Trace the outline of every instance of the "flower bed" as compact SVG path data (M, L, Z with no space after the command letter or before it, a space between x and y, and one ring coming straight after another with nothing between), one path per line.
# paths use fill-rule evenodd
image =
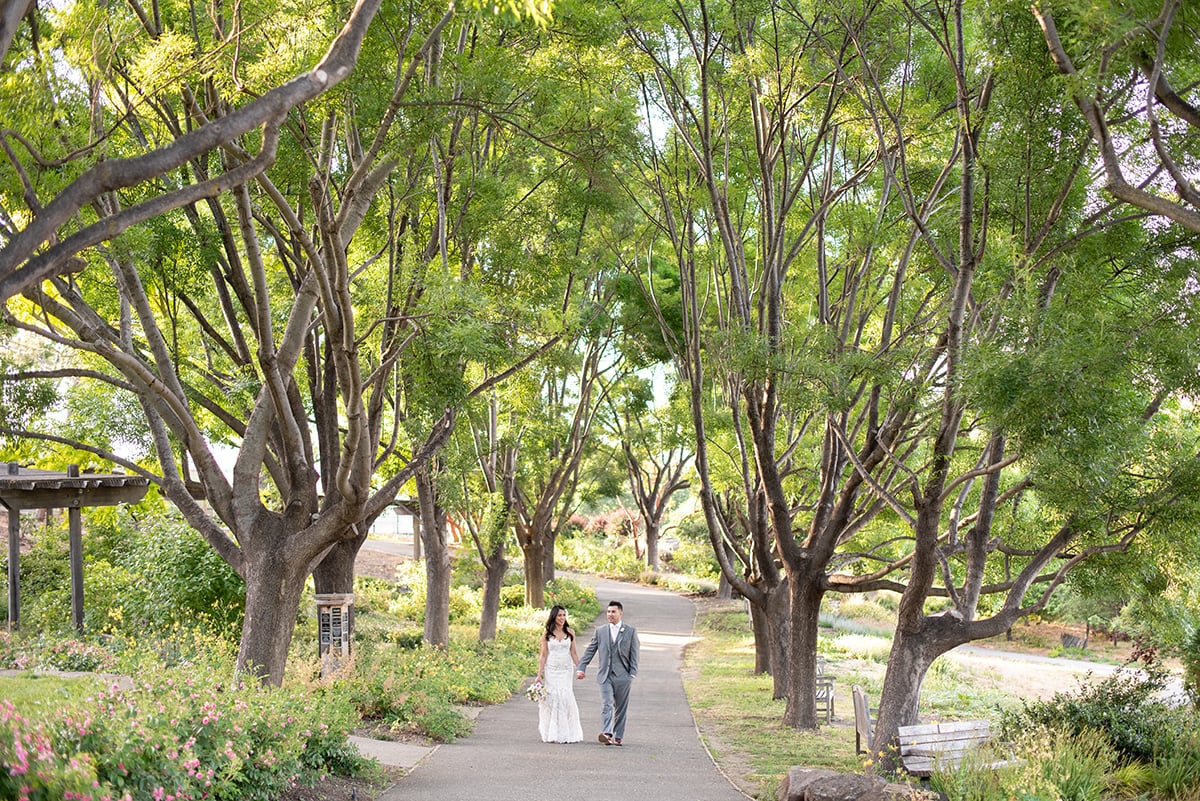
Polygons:
M125 691L114 684L102 692L59 708L20 712L8 700L0 701L0 778L0 797L31 801L43 799L179 801L204 798L273 801L289 786L310 782L327 771L350 772L361 760L346 739L355 716L348 703L335 694L234 685L219 681L191 679L170 671L151 681L136 682Z

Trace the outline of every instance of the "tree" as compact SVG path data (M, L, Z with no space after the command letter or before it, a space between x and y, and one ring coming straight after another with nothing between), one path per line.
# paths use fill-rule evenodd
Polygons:
M573 512L581 465L595 422L608 394L603 377L619 367L607 354L606 324L592 325L554 360L524 378L536 408L510 409L509 423L515 455L505 461L516 470L501 483L509 493L504 500L513 517L517 541L524 558L527 605L537 608L544 606L544 587L554 576L554 547L559 531Z
M1048 51L1098 148L1108 191L1118 200L1162 216L1195 233L1200 233L1200 192L1195 183L1200 133L1200 105L1196 95L1194 46L1200 26L1200 15L1195 5L1178 0L1166 0L1160 3L1112 3L1064 4L1032 3L1031 10L1042 30ZM1059 32L1060 19L1069 28L1073 55Z
M655 400L651 381L637 376L628 378L619 399L609 396L609 414L605 418L617 443L628 480L628 488L645 526L645 564L655 570L659 565L659 538L674 495L690 486L685 474L691 459L692 441L686 433L686 407L676 404L674 396L663 406L653 406Z
M265 130L263 147L214 132L248 132L248 112L235 109L224 90L256 92L233 58L228 82L220 73L179 74L179 84L134 104L125 88L136 85L137 57L115 58L94 79L111 83L110 95L94 94L91 119L106 118L108 96L123 102L108 147L151 151L152 156L110 160L90 169L47 207L79 208L94 197L99 220L31 257L18 256L48 239L45 209L6 242L5 259L27 260L19 275L53 275L44 288L19 277L38 316L9 303L9 322L86 355L97 369L70 371L75 378L97 380L138 400L150 430L158 472L96 446L83 446L151 478L247 583L247 602L238 666L279 683L306 575L343 542L360 542L368 525L448 437L455 417L452 405L404 420L396 391L398 371L413 342L431 328L428 283L408 283L397 221L377 201L401 160L386 148L421 65L440 53L440 34L452 18L444 9L415 7L399 40L382 36L363 51L392 68L368 73L338 97L295 110L287 137L279 134L282 115ZM252 41L249 19L213 17L214 30L191 39L187 25L167 34L153 21L130 15L111 27L125 29L140 25L154 46L141 59L181 58L194 52L198 64L235 34L245 52L259 55L254 79L268 85L298 52L269 53L270 36ZM348 71L360 47L366 5L320 67ZM127 230L127 234L87 253L89 268L69 278L54 274L64 259ZM180 166L179 189L162 192L138 181ZM224 472L218 455L226 443L237 447L231 477ZM204 126L219 119L196 147L188 126ZM386 92L372 85L375 75L393 75ZM319 17L276 21L312 27ZM439 364L456 364L460 355L443 351ZM275 15L277 10L245 7L242 12ZM412 167L425 164L419 152L409 150ZM359 327L361 309L378 314ZM302 97L292 81L283 97ZM7 432L50 439L46 432ZM116 187L131 187L128 197L112 193ZM208 150L222 143L219 160Z
M1085 560L1165 529L1163 504L1180 486L1183 465L1144 445L1163 420L1161 403L1195 379L1170 354L1193 347L1173 335L1192 314L1179 245L1091 197L1081 164L1091 142L1063 124L1025 33L1018 31L1008 8L949 2L895 6L832 3L728 9L670 3L662 19L627 14L634 48L647 66L649 119L663 120L638 192L656 229L639 253L670 254L680 277L683 331L674 352L691 391L702 502L725 576L739 578L724 548L737 541L708 452L712 387L720 387L742 463L740 494L754 547L782 560L791 603L774 607L770 635L787 643L772 665L787 670L785 724L815 726L812 685L818 608L824 593L889 588L904 592L878 727L881 747L899 725L915 721L921 680L932 659L957 644L998 631L1040 608L1050 591ZM1129 333L1119 346L1098 347L1093 319L1078 314L1082 297L1102 297L1107 336ZM1089 401L1078 385L1081 361L1116 379ZM996 365L1025 365L1002 382L1009 404L997 403ZM769 596L744 580L737 585L758 609ZM1150 279L1155 262L1181 265L1171 278ZM1135 273L1147 295L1132 300L1123 276ZM948 598L949 613L932 615L926 601ZM1134 468L1149 459L1160 467L1141 477ZM1107 446L1079 431L1105 430ZM1054 381L1033 378L1052 362ZM1017 507L1021 527L999 513Z
M33 288L48 278L79 270L86 264L76 254L110 240L137 223L223 193L258 176L274 161L282 126L291 110L313 99L344 80L354 67L365 33L379 7L379 0L364 0L355 7L324 57L312 69L209 121L198 107L193 120L197 125L160 146L134 156L98 161L46 203L40 198L13 146L18 142L38 168L51 169L60 166L19 131L5 132L5 150L12 168L20 177L30 222L20 228L13 221L22 217L6 209L0 264L0 300ZM196 182L153 193L128 207L105 206L104 197L125 188L145 186L261 128L262 132L260 152L237 159L218 175L204 177ZM99 218L71 233L75 216L94 206L100 210ZM146 36L162 40L161 21L141 18ZM70 154L66 160L75 161L82 154ZM87 151L93 152L99 142L92 142ZM228 33L218 29L217 39Z
M685 338L677 347L680 369L691 389L701 501L724 576L766 616L778 692L788 696L785 724L815 728L814 686L819 603L827 587L825 571L847 528L863 479L856 471L842 475L848 459L830 426L817 450L823 454L822 481L806 485L804 507L795 503L793 456L809 430L792 378L806 351L842 360L841 346L860 337L868 318L851 314L857 303L871 309L871 300L857 297L859 272L844 269L847 305L841 309L827 295L842 265L827 256L826 229L841 198L854 195L878 161L875 147L856 138L845 106L853 102L842 59L864 17L843 31L838 13L852 13L834 2L813 10L803 6L728 7L700 2L693 7L671 2L654 18L657 7L626 11L630 42L651 76L644 93L656 108L647 115L671 122L662 144L654 149L645 179L656 225L668 243L679 270ZM723 513L709 462L704 407L710 380L723 390L740 454L739 514ZM813 276L815 326L788 317L798 296L792 278L794 269ZM757 584L744 579L726 553L740 519L753 537L747 557ZM787 570L786 592L773 559L777 553ZM711 296L715 311L701 305ZM805 329L792 335L789 324Z
M1194 470L1195 437L1175 425L1174 398L1192 391L1196 375L1175 357L1193 349L1196 318L1185 254L1175 242L1110 204L1093 203L1080 165L1090 143L1053 121L1053 99L1045 96L1036 61L1025 57L1031 45L1001 14L978 14L969 27L967 3L909 6L911 17L935 46L912 68L928 82L922 94L944 104L953 96L953 128L940 129L878 80L870 83L878 116L894 128L884 162L912 222L916 250L938 266L937 282L920 288L936 310L922 356L903 371L913 389L900 385L894 408L911 408L910 423L888 455L888 472L900 481L856 463L908 542L901 555L857 576L831 576L834 586L891 587L903 592L875 729L882 757L898 726L916 722L921 681L934 659L957 645L1004 632L1018 620L1043 609L1057 587L1091 558L1152 545L1154 537L1171 536L1194 501L1186 479ZM1003 55L989 52L987 42L1005 42ZM941 169L927 161L933 153L945 154ZM970 29L989 31L988 40L971 37Z

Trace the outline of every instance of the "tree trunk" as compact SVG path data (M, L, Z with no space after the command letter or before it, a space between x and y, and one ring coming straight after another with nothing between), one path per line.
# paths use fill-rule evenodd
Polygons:
M720 570L720 575L717 594L718 598L723 600L732 599L734 596L734 588L732 583L726 575L724 570ZM733 562L736 558L736 554L733 548L727 543L723 543L723 547L730 562Z
M788 696L788 681L791 647L791 601L787 582L782 582L766 592L767 600L767 613L766 617L768 628L766 633L768 664L773 680L773 699L778 700Z
M918 709L921 685L928 668L939 653L932 644L930 635L923 626L918 631L905 631L898 628L895 633L888 661L875 728L873 743L880 765L894 769L899 767L895 760L895 749L889 747L896 739L898 727L919 723Z
M437 498L433 466L427 466L417 471L416 478L419 505L421 510L419 530L425 556L426 576L426 602L424 632L424 643L446 648L449 643L449 606L451 571L451 563L446 539L445 512Z
M773 643L773 639L770 634L769 611L763 607L748 600L752 631L754 638L755 654L754 675L772 674L772 664L771 647ZM775 695L776 700L783 696Z
M525 575L525 591L526 604L535 609L542 609L545 604L545 582L543 570L545 562L544 555L544 550L539 538L531 537L528 542L522 544Z
M646 520L646 536L645 563L650 569L657 569L660 563L659 556L659 527L657 521Z
M801 570L789 571L787 585L791 608L789 617L790 633L788 637L787 703L784 715L784 725L799 729L817 729L815 695L816 660L820 604L824 591L819 582Z
M543 586L547 583L554 580L556 576L556 571L554 562L555 556L556 532L546 532L541 536L543 565L542 576Z
M345 594L353 592L355 571L355 561L358 553L366 539L365 526L362 534L347 540L342 540L333 546L312 572L316 594L325 594L332 593Z
M281 685L291 640L296 627L298 609L309 567L290 555L268 545L264 548L245 548L246 584L245 615L236 665L237 673L252 675L273 686ZM312 651L315 658L318 646L314 639ZM261 538L269 542L277 542L282 538Z
M485 583L482 602L481 617L479 636L479 641L487 641L495 639L497 631L501 591L508 564L501 547L498 552L484 561L485 573Z

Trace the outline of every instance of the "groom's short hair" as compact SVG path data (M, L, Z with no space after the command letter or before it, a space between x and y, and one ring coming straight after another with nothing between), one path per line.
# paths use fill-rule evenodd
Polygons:
M613 600L608 603L608 607L615 607L623 611L623 607L620 601Z

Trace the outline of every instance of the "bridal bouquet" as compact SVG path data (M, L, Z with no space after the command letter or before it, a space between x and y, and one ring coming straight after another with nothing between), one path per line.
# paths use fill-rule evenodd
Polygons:
M546 696L546 692L542 682L536 681L528 687L525 694L532 702L541 702Z

